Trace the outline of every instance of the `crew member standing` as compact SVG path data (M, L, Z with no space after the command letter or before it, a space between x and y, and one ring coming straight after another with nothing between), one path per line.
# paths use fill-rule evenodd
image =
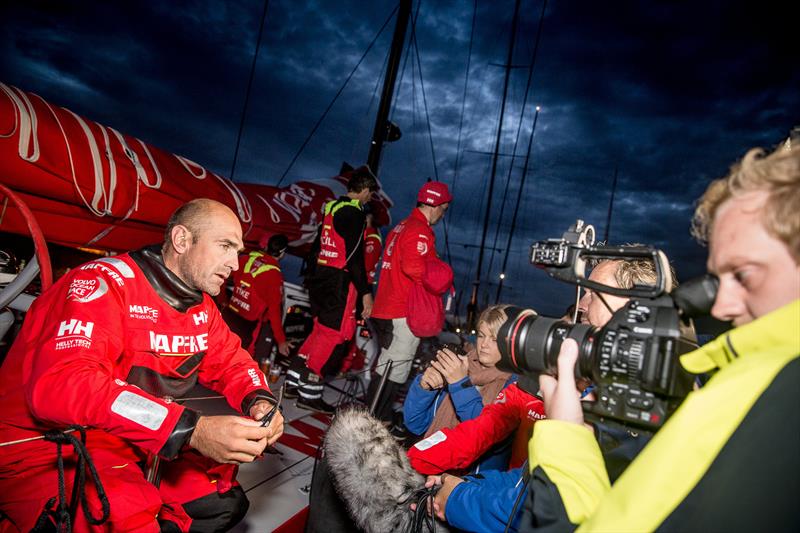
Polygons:
M350 339L354 333L356 320L356 300L360 297L363 308L361 317L368 318L372 309L373 301L365 270L364 255L364 243L365 217L362 207L378 189L378 183L367 166L355 170L347 185L347 194L327 203L324 208L322 225L318 237L318 253L307 281L314 324L309 336L300 348L287 374L287 385L298 388L286 390L290 396L299 394L297 407L332 414L335 408L323 400L322 369L337 345Z
M282 234L277 234L270 237L265 251L254 251L239 256L239 269L233 273L233 291L230 299L222 314L227 324L242 339L242 347L249 351L256 360L269 356L272 350L273 343L277 342L279 353L288 357L290 347L287 342L282 323L283 291L283 278L279 263L288 248L288 238Z
M372 318L382 350L375 370L381 377L389 360L393 363L386 386L376 407L376 416L384 421L390 421L392 416L392 403L396 392L408 377L413 358L420 341L411 331L406 323L408 294L413 284L422 282L426 258L431 254L436 257L435 237L432 227L442 219L449 206L452 197L446 183L430 181L424 184L418 192L416 208L389 233L384 251L381 271ZM370 404L377 391L378 377L371 381L368 395Z

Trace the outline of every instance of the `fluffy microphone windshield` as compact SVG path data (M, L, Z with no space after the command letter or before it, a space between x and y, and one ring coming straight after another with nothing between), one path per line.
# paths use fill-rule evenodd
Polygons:
M425 478L411 467L404 451L381 423L362 409L352 408L338 412L325 437L324 448L330 471L339 494L345 502L352 517L361 528L369 533L383 533L393 531L407 531L414 517L409 507L414 493L424 486ZM437 522L436 530L447 531L442 522Z

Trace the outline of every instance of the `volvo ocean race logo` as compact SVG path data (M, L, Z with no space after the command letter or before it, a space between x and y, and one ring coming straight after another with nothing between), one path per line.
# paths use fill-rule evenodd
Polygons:
M87 303L98 299L108 292L108 286L105 280L101 278L94 278L90 279L80 278L76 278L71 281L66 298L67 300L82 303Z

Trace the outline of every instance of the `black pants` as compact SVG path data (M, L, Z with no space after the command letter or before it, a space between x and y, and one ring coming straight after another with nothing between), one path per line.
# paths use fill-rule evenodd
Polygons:
M229 531L243 519L249 507L249 502L244 491L239 485L222 494L216 492L183 504L183 508L192 519L190 531L200 533L211 533ZM162 532L172 533L181 531L177 525L170 521L159 521Z

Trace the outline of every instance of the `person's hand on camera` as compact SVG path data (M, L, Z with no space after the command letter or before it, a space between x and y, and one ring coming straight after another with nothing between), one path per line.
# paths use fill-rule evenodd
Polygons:
M457 355L447 348L443 348L437 352L436 358L432 363L432 367L440 372L448 384L453 384L465 378L468 374L468 358Z
M443 388L445 383L441 373L431 366L424 371L420 381L420 385L423 389L431 391Z
M574 370L578 357L578 345L573 339L566 339L561 346L557 362L558 378L541 373L539 379L540 390L544 399L545 410L548 419L557 420L583 425L584 423L583 412L580 401L580 395L576 383Z

